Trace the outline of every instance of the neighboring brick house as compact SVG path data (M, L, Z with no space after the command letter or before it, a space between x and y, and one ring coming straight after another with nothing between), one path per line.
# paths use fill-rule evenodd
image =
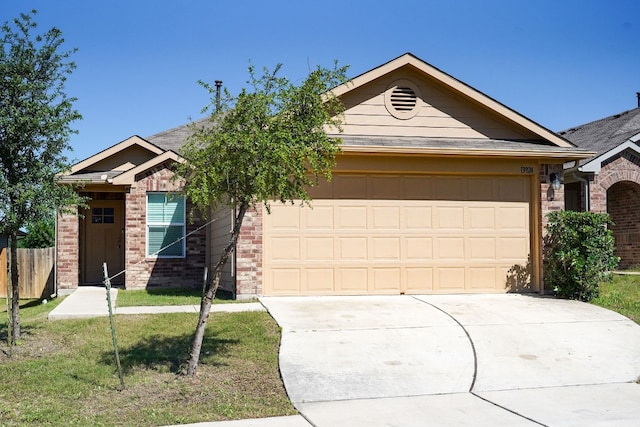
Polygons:
M579 162L570 162L565 165L564 176L566 209L578 211L608 212L615 224L612 229L616 242L616 255L620 257L620 269L640 266L640 94L638 94L638 108L624 112L560 132L560 134L580 148L595 152L595 156Z
M402 55L333 89L346 106L343 145L331 180L311 189L313 208L272 203L270 215L263 206L246 213L234 255L225 272L223 287L236 295L335 295L356 294L541 292L542 288L542 232L546 213L564 208L563 185L551 186L554 179L562 174L563 163L587 158L593 153L576 148L570 142L493 99L410 54ZM182 160L177 153L191 129L186 125L145 139L134 136L74 166L61 182L86 182L83 192L91 197L90 208L81 219L69 215L58 220L58 287L63 290L101 281L101 264L106 258L112 273L126 268L126 273L118 278L126 287L201 285L203 269L214 265L232 229L233 209L223 208L208 216L214 221L188 237L184 246L172 247L158 257L153 253L177 237L199 229L202 222L191 224L183 218L189 202L170 196L181 189L171 179L170 164Z

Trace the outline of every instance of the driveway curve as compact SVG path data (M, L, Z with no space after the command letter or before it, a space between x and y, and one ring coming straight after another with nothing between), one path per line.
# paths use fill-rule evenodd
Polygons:
M640 417L640 385L635 383L640 376L640 326L618 314L589 304L543 297L509 294L495 295L364 296L360 297L262 297L261 301L282 328L280 367L286 390L295 406L313 425L320 426L525 425L588 425L596 423L616 425L636 425Z

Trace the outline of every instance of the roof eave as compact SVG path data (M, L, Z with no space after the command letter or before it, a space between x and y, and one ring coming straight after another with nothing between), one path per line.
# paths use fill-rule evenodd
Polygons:
M602 163L620 153L628 149L631 150L640 155L640 148L637 144L640 140L640 133L638 133L625 141L625 142L602 154L596 157L595 157L578 168L580 172L592 173L599 174L600 172Z
M396 154L411 154L437 156L481 157L497 157L528 158L578 160L591 157L596 153L582 150L552 151L530 150L520 150L516 151L512 150L472 148L461 149L457 148L429 147L406 147L392 146L388 147L360 145L356 146L342 145L341 148L344 153Z

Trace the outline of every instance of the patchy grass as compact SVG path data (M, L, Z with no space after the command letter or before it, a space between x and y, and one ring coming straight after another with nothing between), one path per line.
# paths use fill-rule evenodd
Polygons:
M6 344L7 326L6 312L0 319L0 412L0 425L42 425L151 426L295 414L285 392L278 371L279 328L267 313L259 312L213 314L209 321L197 376L189 379L178 374L189 350L197 315L183 313L116 317L117 334L126 390L119 392L108 318L46 321L47 313L59 303L59 299L44 305L25 306L21 311L22 338L9 357Z
M640 275L614 275L612 282L605 282L600 284L600 293L599 297L593 300L592 303L615 311L631 319L637 323L640 323Z
M152 288L141 290L118 290L118 296L116 302L116 306L120 307L137 306L158 306L181 305L199 305L201 301L201 289L189 288ZM238 303L256 301L254 300L232 300L220 291L213 303Z

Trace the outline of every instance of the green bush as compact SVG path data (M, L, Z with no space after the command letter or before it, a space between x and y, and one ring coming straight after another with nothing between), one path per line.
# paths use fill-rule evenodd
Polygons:
M20 248L46 248L55 246L55 217L51 215L51 217L34 222L28 223L26 227L27 235L17 241Z
M617 266L619 258L614 255L615 245L613 235L610 228L613 224L609 215L604 213L561 211L548 214L547 234L544 243L544 276L547 287L553 289L559 296L584 301L590 301L599 295L598 283L610 279L608 272Z

